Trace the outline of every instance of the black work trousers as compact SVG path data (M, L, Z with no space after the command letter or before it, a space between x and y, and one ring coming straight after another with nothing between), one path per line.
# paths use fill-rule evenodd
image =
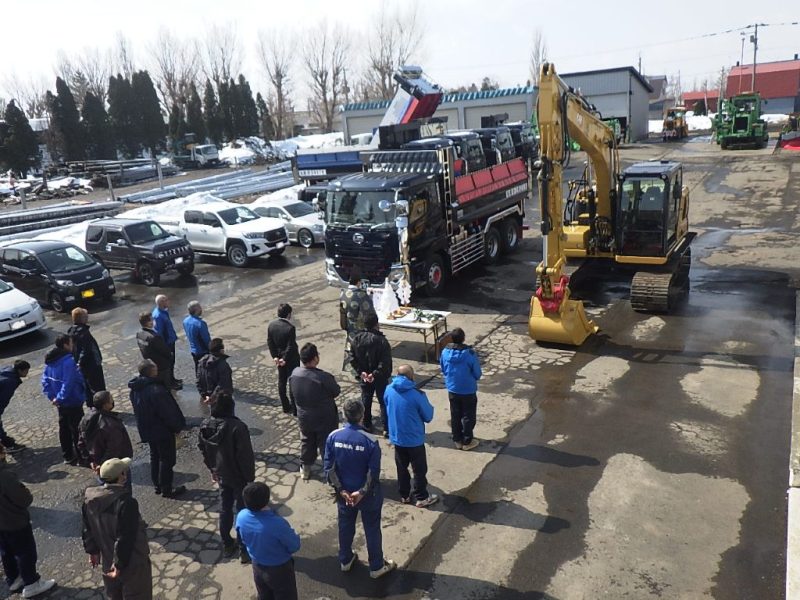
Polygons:
M237 488L220 483L219 488L221 508L220 506L219 521L220 533L223 543L227 545L233 542L231 531L234 521L234 515L239 513L244 507L242 495L242 488ZM247 552L243 542L239 540L240 549L243 554Z
M156 489L160 489L163 493L169 494L173 489L173 480L174 476L173 469L176 463L176 444L174 436L164 440L149 442L151 466L151 477L153 484Z
M377 396L380 407L380 412L384 433L388 436L389 430L385 407L384 396L385 390L388 384L387 379L375 379L372 383L360 382L362 402L365 410L363 424L365 429L371 430L372 426L372 416L371 412L373 395Z
M82 405L76 406L58 406L58 415L59 440L64 460L75 460L79 457L77 446L79 435L79 424L84 414Z
M297 412L295 404L288 394L287 389L288 379L295 368L299 366L299 363L288 363L283 366L278 366L278 392L282 407L284 412L292 414L296 416Z
M298 600L298 596L294 566L294 560L292 559L283 564L278 566L266 566L253 563L252 565L255 583L258 595L258 600Z
M301 424L300 428L301 436L301 463L305 465L313 465L316 461L318 454L321 459L324 459L325 446L328 435L336 428L315 429L305 428Z
M395 446L395 461L397 469L398 489L401 498L417 501L426 499L429 495L427 487L427 463L425 445L413 447L407 447ZM409 473L409 465L413 473L413 489L411 477Z
M0 551L7 584L11 585L20 576L26 586L34 583L40 579L36 569L37 557L37 548L30 523L21 529L12 531L0 531Z
M476 422L477 394L471 394L461 395L449 392L449 399L451 415L451 431L453 441L457 443L469 444L473 438L473 432Z

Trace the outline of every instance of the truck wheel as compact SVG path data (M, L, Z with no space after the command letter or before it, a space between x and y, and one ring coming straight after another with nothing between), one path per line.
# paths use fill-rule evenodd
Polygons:
M228 261L233 267L241 268L246 266L248 262L248 258L245 247L240 243L233 243L228 247L227 254Z
M181 265L177 268L178 272L182 275L189 275L193 273L195 266L193 261Z
M484 263L491 265L497 263L501 250L501 236L495 227L491 226L486 232L484 236Z
M433 253L428 256L425 263L425 273L426 281L422 291L428 296L437 296L441 294L445 286L447 279L447 270L441 255L437 253Z
M500 224L501 238L501 249L503 253L511 253L517 250L521 242L521 234L520 227L515 218L507 218Z
M297 235L297 239L300 246L307 249L312 247L314 243L314 237L311 231L307 229L303 228L298 231Z
M137 272L140 280L147 286L157 286L160 282L160 274L156 271L151 263L147 261L143 261L138 265Z
M61 313L65 312L66 308L66 304L61 294L57 292L51 292L48 299L50 305L53 310L57 312Z

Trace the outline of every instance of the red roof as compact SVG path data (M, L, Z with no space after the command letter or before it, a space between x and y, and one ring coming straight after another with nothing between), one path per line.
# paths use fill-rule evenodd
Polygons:
M800 95L800 60L791 60L760 64L756 68L755 91L760 92L761 96L767 99L774 98L794 97ZM751 64L732 68L728 76L726 88L726 95L731 96L752 90L752 78L753 68Z
M708 91L702 91L682 92L682 97L685 107L688 102L703 100L706 98L712 99L717 99L719 95L719 90L715 89L713 90L709 89Z

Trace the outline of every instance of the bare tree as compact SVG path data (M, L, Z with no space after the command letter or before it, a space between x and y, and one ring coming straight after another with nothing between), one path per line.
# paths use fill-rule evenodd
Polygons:
M7 91L9 95L8 100L16 100L17 105L23 110L28 118L42 118L47 116L47 105L45 100L47 88L47 83L43 77L30 76L25 80L16 73L12 72L3 79L3 86Z
M728 78L729 69L724 66L720 68L720 70L714 82L714 89L719 91L718 108L726 94L727 76Z
M186 96L191 82L196 82L199 71L198 48L197 41L192 39L186 40L179 39L163 26L159 31L155 41L150 48L150 54L154 64L154 79L164 108L167 113L175 105L181 105L185 103Z
M542 30L537 28L533 35L532 48L530 54L530 81L533 86L538 86L541 67L547 60L548 49Z
M397 68L407 63L412 54L418 49L425 32L418 18L418 2L411 3L405 11L398 7L391 13L387 10L386 2L382 2L379 11L371 23L367 49L368 69L366 74L374 94L381 99L392 99L396 90L396 84L393 79L393 74Z
M81 107L86 93L91 92L103 102L106 97L108 81L111 71L111 60L110 53L96 48L85 48L81 53L71 56L59 51L55 69L56 75L61 77L68 85L79 108Z
M242 46L237 39L237 33L233 24L229 23L225 25L214 24L207 29L203 39L203 71L206 77L218 85L222 81L228 81L241 72L243 60Z
M346 66L350 48L349 35L339 24L332 28L323 20L317 27L307 32L304 44L303 59L311 86L311 104L325 132L332 131L336 107L342 97Z
M290 109L291 79L290 72L293 66L295 39L292 34L274 31L260 31L258 41L258 54L261 65L267 75L273 89L270 96L274 101L270 111L275 124L276 137L283 140L291 132L290 125Z
M112 63L112 72L124 75L127 80L131 78L135 70L133 50L129 39L125 36L123 32L119 31L116 38L116 46Z

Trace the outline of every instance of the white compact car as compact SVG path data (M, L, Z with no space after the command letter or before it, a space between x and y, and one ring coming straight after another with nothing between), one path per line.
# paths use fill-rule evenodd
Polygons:
M45 326L46 320L38 301L0 279L0 341L17 337L40 329Z
M316 244L324 243L324 229L321 214L313 209L311 205L303 201L292 199L279 199L258 199L249 207L256 213L263 217L282 219L285 225L289 241L296 243L305 248L309 248Z

